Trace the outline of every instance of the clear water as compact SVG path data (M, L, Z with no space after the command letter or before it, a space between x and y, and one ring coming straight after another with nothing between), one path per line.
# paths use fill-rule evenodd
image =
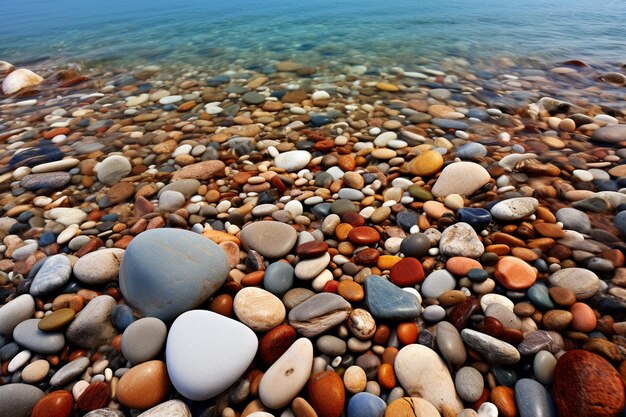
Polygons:
M344 64L373 66L382 65L408 66L450 56L485 59L504 57L536 57L549 63L575 59L615 68L626 61L626 0L513 0L321 0L303 1L279 0L0 0L2 19L0 26L0 58L18 65L79 62L86 66L102 66L148 64L173 65L182 63L211 66L257 68L278 60L291 59L318 66Z

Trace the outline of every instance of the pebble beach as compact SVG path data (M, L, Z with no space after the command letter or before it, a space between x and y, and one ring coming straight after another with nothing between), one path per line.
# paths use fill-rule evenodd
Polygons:
M295 57L266 60L263 65L210 64L69 65L50 62L23 65L0 62L0 417L625 417L626 342L626 77L623 64L503 56L475 59L454 56L372 64L351 59L320 63Z

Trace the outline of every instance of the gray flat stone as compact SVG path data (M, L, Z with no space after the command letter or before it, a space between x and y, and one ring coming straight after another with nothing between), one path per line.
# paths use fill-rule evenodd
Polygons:
M68 363L56 371L50 380L50 385L56 387L63 387L75 380L78 379L89 366L90 362L89 358L85 357L80 357Z
M63 188L71 181L71 175L66 172L49 172L51 173L32 174L25 176L21 181L20 185L30 191L35 191L45 189L50 189L50 190Z
M167 322L175 319L178 315L203 303L224 284L230 270L229 262L222 248L207 238L189 231L176 229L153 229L142 233L134 238L126 250L121 264L119 277L120 289L128 304L145 316L153 316Z
M59 332L44 332L38 329L38 324L42 319L29 319L22 322L16 326L13 332L13 337L16 342L25 348L38 353L47 354L55 354L62 350L65 344L65 339L63 333Z
M469 329L463 329L461 332L461 336L468 346L480 353L488 362L495 364L513 364L519 362L520 358L520 352L513 346L507 343L486 334Z
M421 284L420 293L424 298L431 298L435 299L440 295L447 291L454 289L456 286L456 281L452 274L444 269L436 270L430 273Z
M556 217L558 221L563 223L563 229L573 230L585 234L589 234L591 230L591 225L590 220L587 214L575 208L568 207L559 209L556 213Z
M456 328L450 322L443 321L436 324L436 342L439 350L448 363L454 367L458 367L464 364L467 358L467 352L460 334Z
M577 300L583 300L593 297L598 291L600 287L600 280L596 274L589 270L581 268L564 268L554 273L549 277L549 281L552 286L563 287L571 290L575 293Z
M306 300L295 307L289 312L288 319L289 324L305 337L313 337L343 322L349 315L352 309L350 303L340 296L332 293L319 293Z
M626 125L608 125L595 130L592 135L591 140L596 142L613 143L618 143L626 140Z
M274 221L261 221L248 224L242 230L240 236L242 242L245 247L255 250L265 257L272 258L279 258L283 257L289 253L295 244L298 235L294 228L287 224Z

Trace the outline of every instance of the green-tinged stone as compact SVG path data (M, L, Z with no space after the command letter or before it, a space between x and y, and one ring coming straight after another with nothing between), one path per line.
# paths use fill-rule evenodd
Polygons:
M73 320L75 316L75 311L70 308L62 308L46 316L38 323L38 327L41 331L48 332L52 332L57 331L63 328L69 324Z
M412 185L408 187L408 191L411 196L420 201L428 201L433 200L433 197L431 193L422 187L416 185Z

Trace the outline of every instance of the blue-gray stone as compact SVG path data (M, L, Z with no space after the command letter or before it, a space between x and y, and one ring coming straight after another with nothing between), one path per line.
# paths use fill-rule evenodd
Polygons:
M349 400L347 411L347 417L383 417L386 407L386 403L379 397L373 394L366 392L359 392Z
M229 262L225 253L218 245L206 238L190 231L166 228L149 230L140 234L132 240L125 253L120 268L119 283L120 289L126 301L144 316L152 316L167 321L171 321L184 312L200 305L224 284L230 270Z
M551 397L543 385L536 381L528 378L522 378L515 385L515 396L518 409L520 413L520 417L556 417L556 411Z
M477 268L473 268L468 271L467 276L467 278L471 280L469 281L480 283L485 281L488 277L488 273L486 270Z
M55 354L62 350L65 344L65 339L63 333L59 332L43 332L38 328L38 324L42 319L28 319L16 326L13 332L13 337L16 342L23 347L38 353L47 354Z
M407 210L399 212L396 216L396 219L398 224L403 230L408 231L414 226L418 224L417 223L419 216L417 212Z
M479 143L473 142L468 142L457 148L455 152L458 157L462 159L470 159L478 157L483 157L487 155L487 150L485 146Z
M318 127L323 126L332 122L333 118L327 115L313 115L311 118L310 123Z
M135 321L132 309L128 305L124 304L117 304L113 309L111 316L111 320L116 329L120 332L122 332Z
M548 289L545 285L537 283L530 287L527 291L527 295L529 299L534 306L540 310L547 310L555 308L555 306L550 297Z
M247 104L259 104L264 102L266 97L262 94L254 92L247 92L242 96L242 100Z
M9 162L9 167L13 168L23 166L33 167L40 164L61 160L64 155L62 151L55 147L47 144L42 146L34 147L18 153L13 156Z
M366 302L371 313L376 317L382 319L403 320L416 318L421 312L421 306L416 296L403 290L391 282L377 275L370 275L365 281Z
M50 380L50 385L57 387L62 387L68 384L81 376L84 372L89 367L90 363L89 358L85 357L80 357L68 363L56 371Z
M479 119L480 120L484 120L488 118L489 114L484 110L483 109L473 108L474 109L469 109L467 116L471 118Z
M444 119L440 118L433 118L430 122L443 129L451 129L464 130L468 128L468 124L465 122L457 120Z
M621 211L615 216L614 220L614 224L615 226L622 235L622 236L626 236L626 211Z
M0 387L0 416L5 417L29 417L33 408L40 399L44 396L44 392L40 389L34 386L21 383L10 383Z
M56 241L56 237L53 232L47 231L40 236L38 243L40 247L44 247L49 245L55 242Z
M19 353L20 349L19 345L14 342L12 342L5 345L1 348L0 349L0 361L10 361L13 357Z
M457 212L457 216L459 221L469 224L473 229L479 232L483 230L489 225L492 220L491 214L488 210L481 208L460 208Z
M263 285L266 290L278 296L281 296L289 290L293 286L294 278L294 269L290 264L283 262L274 262L266 269L263 280Z
M227 75L217 75L207 80L207 85L211 87L216 87L222 84L230 82L231 78Z
M30 294L35 297L40 297L51 293L63 287L70 277L72 269L69 259L65 256L60 254L47 258L35 276L30 288Z

